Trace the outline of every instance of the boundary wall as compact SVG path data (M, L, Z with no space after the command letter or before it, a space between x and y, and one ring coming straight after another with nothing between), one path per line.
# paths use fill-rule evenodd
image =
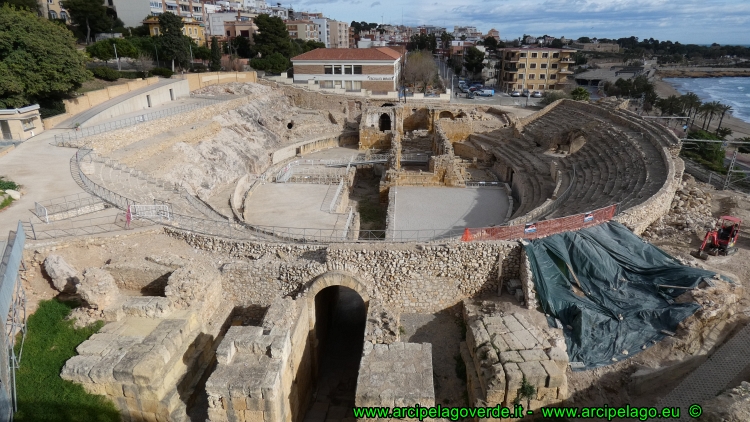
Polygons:
M236 82L257 83L257 73L254 71L249 71L247 72L217 72L195 73L190 73L179 76L183 79L187 80L189 85L189 91L194 91L201 88L212 85Z
M102 89L85 93L82 95L73 99L63 100L66 112L63 114L51 117L43 120L44 126L47 131L61 122L66 120L73 116L89 109L97 105L116 97L141 88L155 84L159 81L159 77L151 77L144 79L138 79L119 85L115 85Z

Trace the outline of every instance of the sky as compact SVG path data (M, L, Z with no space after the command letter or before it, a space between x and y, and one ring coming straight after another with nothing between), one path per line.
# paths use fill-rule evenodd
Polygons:
M291 3L294 11L323 12L327 17L349 23L353 20L414 26L426 24L446 27L451 32L454 25L475 26L484 33L491 28L499 29L501 39L514 39L526 34L537 36L548 35L575 39L581 36L604 38L637 37L700 44L750 44L750 0L449 0L410 0L299 0Z

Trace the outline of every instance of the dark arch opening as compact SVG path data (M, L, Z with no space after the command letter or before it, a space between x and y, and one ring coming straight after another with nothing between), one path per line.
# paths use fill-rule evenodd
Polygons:
M447 118L453 120L454 118L453 114L449 111L441 111L438 117L440 119Z
M315 297L315 323L314 334L317 340L316 365L317 370L315 400L308 410L316 409L316 403L328 403L346 408L346 417L354 417L349 413L354 405L357 377L364 340L364 335L367 313L367 307L361 296L354 290L344 286L330 286L317 293Z
M379 127L380 131L386 131L391 130L391 120L390 116L386 113L384 113L380 116L379 121Z
M390 103L385 103L380 106L382 107L390 107L395 105L391 103Z
M292 129L294 125L294 122L290 122L287 124L287 128L289 129Z

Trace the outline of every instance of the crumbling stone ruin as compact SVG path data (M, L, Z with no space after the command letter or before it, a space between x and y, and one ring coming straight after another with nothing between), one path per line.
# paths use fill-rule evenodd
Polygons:
M205 417L212 421L302 421L322 392L319 380L331 308L338 291L352 291L364 304L354 403L358 406L436 405L434 344L410 341L401 326L403 314L438 312L456 308L467 334L457 351L465 370L469 406L511 406L519 401L533 409L559 405L570 398L566 345L561 331L528 316L538 312L533 275L519 239L459 242L458 238L401 242L387 234L376 239L364 237L353 187L363 168L373 173L379 201L386 203L388 225L394 220L391 189L399 186L464 188L485 183L503 187L512 200L505 223L515 225L577 214L619 203L617 220L638 233L658 233L654 221L700 226L704 221L673 216L693 212L706 215L711 198L683 181L678 139L671 133L629 112L622 104L592 104L561 100L524 119L496 108L421 104L394 104L250 84L205 87L198 95L228 96L225 102L179 116L85 139L95 152L78 168L96 184L142 204L168 204L175 217L160 220L168 236L206 255L203 261L190 261L166 254L136 261L124 259L80 272L52 254L44 267L58 290L78 294L87 305L78 317L107 321L103 329L81 345L63 369L62 377L81 384L89 391L111 397L127 420L189 420L188 410L205 396ZM300 220L315 212L332 215L330 227L284 231L250 221L251 208L265 206L256 195L265 185L287 183L325 188L315 206L295 215ZM481 297L506 295L511 309L484 303ZM712 310L713 296L695 291L693 296ZM709 319L723 315L719 306Z

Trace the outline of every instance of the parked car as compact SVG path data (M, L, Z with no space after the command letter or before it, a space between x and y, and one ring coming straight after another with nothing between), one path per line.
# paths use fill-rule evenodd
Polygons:
M528 97L530 95L530 91L527 89L525 89L523 90L521 95L525 97Z
M469 99L474 99L475 97L475 96L474 92L469 92L468 94L467 92L466 98Z
M482 96L486 96L490 97L494 95L494 90L492 89L483 89L477 91L476 94Z
M521 92L517 91L512 91L510 95L512 96L510 97L521 97Z
M531 96L531 97L536 98L542 98L543 95L542 94L540 91L534 91Z
M461 92L465 93L469 93L470 92L468 87L465 86L460 88Z

